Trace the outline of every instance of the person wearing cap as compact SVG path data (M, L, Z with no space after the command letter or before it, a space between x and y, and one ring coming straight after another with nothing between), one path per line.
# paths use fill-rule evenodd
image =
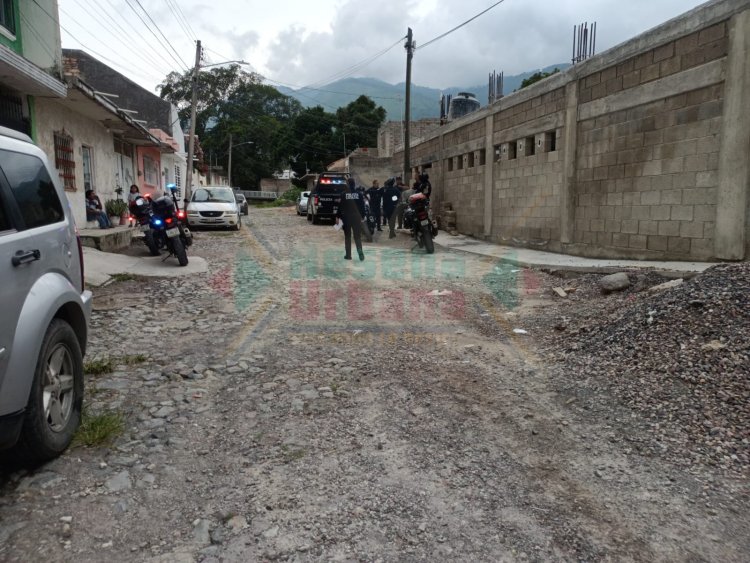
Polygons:
M360 261L366 259L363 251L361 238L362 232L362 222L365 215L365 209L364 196L362 192L356 189L356 184L353 178L349 177L347 181L348 190L343 193L337 212L337 223L342 223L345 237L345 259L352 260L351 249L351 240L353 235Z

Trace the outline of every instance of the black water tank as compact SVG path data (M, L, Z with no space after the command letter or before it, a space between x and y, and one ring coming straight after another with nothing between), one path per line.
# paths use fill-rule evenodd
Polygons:
M460 92L451 99L448 118L451 120L462 117L479 109L481 105L473 93L464 92Z

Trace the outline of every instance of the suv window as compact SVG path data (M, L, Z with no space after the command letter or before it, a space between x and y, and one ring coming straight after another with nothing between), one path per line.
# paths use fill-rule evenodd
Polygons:
M34 156L0 149L0 166L11 188L12 194L18 205L24 222L24 228L29 229L55 223L64 220L64 212L53 183L42 161Z
M0 232L11 230L10 220L9 220L2 197L0 197Z

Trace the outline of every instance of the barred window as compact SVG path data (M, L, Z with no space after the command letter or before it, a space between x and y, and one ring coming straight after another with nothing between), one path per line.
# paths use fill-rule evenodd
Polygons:
M61 132L54 132L55 164L57 171L66 191L76 191L75 166L73 144L73 138L63 131Z

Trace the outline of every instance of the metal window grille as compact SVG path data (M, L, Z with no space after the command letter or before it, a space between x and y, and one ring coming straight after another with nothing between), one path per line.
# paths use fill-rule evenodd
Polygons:
M75 166L73 146L73 138L69 135L63 132L54 132L55 165L65 190L72 191L76 191L75 170Z

